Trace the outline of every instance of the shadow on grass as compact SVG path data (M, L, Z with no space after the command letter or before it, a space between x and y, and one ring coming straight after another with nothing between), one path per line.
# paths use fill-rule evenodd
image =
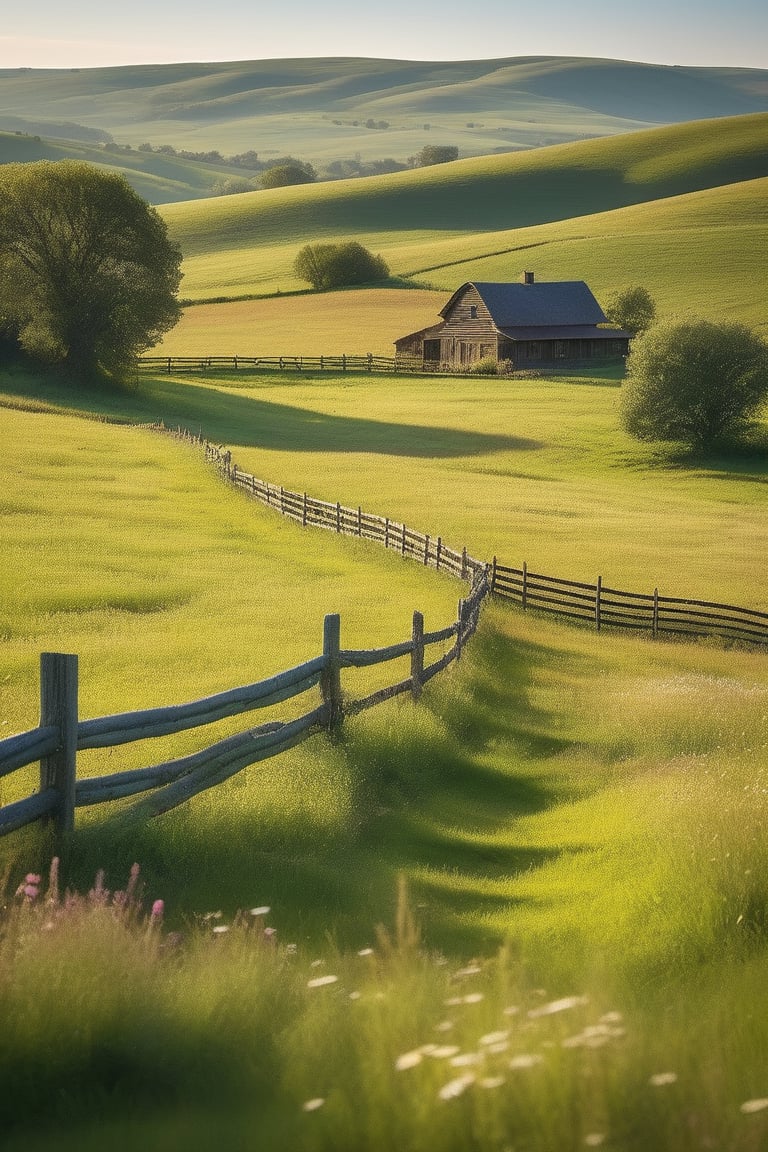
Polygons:
M99 820L79 831L67 863L68 878L79 890L89 885L98 867L108 867L108 884L122 885L134 860L141 862L148 901L161 896L175 919L222 910L225 923L235 910L268 903L281 938L321 947L329 937L345 948L368 943L376 923L393 923L398 874L409 877L418 917L424 922L428 943L462 955L496 947L508 929L510 909L521 900L514 896L514 878L579 850L579 846L539 846L516 834L517 820L549 811L575 794L557 760L572 744L554 729L558 719L531 699L530 685L537 668L566 654L510 640L494 628L491 612L456 670L426 691L421 706L395 702L348 723L342 741L330 746L322 736L247 773L168 815L117 837L110 822Z
M171 426L179 425L230 447L252 447L299 452L369 453L427 458L480 455L499 451L534 450L543 446L539 441L500 434L487 434L457 429L392 423L351 416L339 416L267 401L251 394L243 395L172 377L143 378L133 387L72 387L56 376L44 377L20 371L0 374L0 392L17 400L20 407L44 403L78 415L90 414L107 420L134 423L164 422ZM365 376L348 377L359 384L361 407L365 401Z

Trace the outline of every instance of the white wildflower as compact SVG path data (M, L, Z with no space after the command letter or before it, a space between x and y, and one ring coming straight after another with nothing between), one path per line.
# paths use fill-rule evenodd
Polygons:
M316 988L332 984L338 981L338 976L329 974L311 979L307 983L307 988Z
M459 1096L470 1086L474 1083L475 1079L474 1074L466 1073L450 1081L442 1087L439 1093L440 1100L449 1100Z

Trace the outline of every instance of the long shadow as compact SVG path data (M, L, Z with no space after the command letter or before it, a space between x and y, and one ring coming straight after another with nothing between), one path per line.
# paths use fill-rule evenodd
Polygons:
M162 421L169 425L180 425L233 448L242 446L299 452L361 453L427 458L472 456L504 451L535 450L544 446L540 441L501 434L489 434L459 429L372 420L361 416L338 416L261 399L255 395L222 391L217 388L161 376L143 380L133 388L72 387L55 378L40 378L22 373L0 375L0 392L29 401L46 402L73 412L101 416L111 420L139 423ZM365 404L365 377L359 377L359 396L361 407Z

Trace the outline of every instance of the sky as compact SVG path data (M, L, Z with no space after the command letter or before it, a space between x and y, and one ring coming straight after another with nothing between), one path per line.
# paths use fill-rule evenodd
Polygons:
M0 24L0 68L79 68L134 64L324 56L356 56L427 60L480 59L536 55L599 57L669 64L768 68L768 4L763 0L649 0L629 4L624 0L396 0L371 5L355 0L146 0L114 4L108 0L31 0L7 5Z

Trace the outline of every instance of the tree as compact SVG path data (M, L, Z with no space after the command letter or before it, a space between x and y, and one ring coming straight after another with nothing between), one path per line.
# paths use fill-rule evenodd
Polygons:
M419 166L430 166L436 164L448 162L458 159L459 150L457 146L453 146L425 145L416 156L416 161Z
M102 369L118 375L178 321L180 310L176 295L181 277L179 248L169 240L164 220L118 174L73 160L10 164L0 167L0 314L24 351L63 365L73 373L92 374Z
M739 434L768 396L768 344L748 327L735 323L717 323L694 319L657 325L634 339L627 363L627 374L622 394L621 415L623 425L630 434L642 440L675 440L696 448L706 448L720 440Z
M625 288L615 293L609 298L605 308L605 313L609 321L617 327L636 335L648 329L653 323L656 317L656 307L649 291L644 287L639 285Z
M262 187L266 189L305 184L315 182L316 178L316 173L312 165L302 162L294 162L275 165L265 170L262 174L261 179Z
M299 251L294 263L294 271L298 277L307 281L317 290L367 283L388 278L389 269L383 257L374 254L357 242L348 242L343 244L329 244L307 245Z

